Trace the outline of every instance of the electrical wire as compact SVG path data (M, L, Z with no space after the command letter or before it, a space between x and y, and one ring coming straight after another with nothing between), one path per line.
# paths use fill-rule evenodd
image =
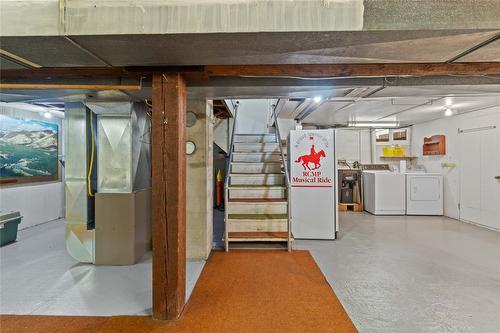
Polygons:
M91 154L90 158L89 169L87 177L87 186L88 196L93 198L94 194L92 193L91 186L91 179L94 160L94 155L95 147L94 136L93 117L93 113L94 112L90 111L90 118L91 138Z

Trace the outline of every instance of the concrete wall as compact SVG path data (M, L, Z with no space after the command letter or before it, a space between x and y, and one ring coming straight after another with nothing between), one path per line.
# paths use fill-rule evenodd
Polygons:
M205 101L188 100L187 108L188 112L194 112L197 116L197 120L194 126L186 128L186 140L195 142L196 150L192 155L186 155L187 175L187 183L186 187L187 191L186 225L187 259L207 259L212 247L213 209L213 129L212 114L212 104Z
M64 217L64 190L63 183L60 181L4 186L0 187L0 211L20 211L21 215L24 217L19 227L21 229L27 228L39 224ZM0 108L0 113L7 115L20 117L27 119L32 119L59 124L59 153L61 153L63 145L62 136L62 119L55 117L48 119L41 116L34 106L32 111L28 110L22 106L11 107L1 103ZM60 165L60 177L63 178L63 169Z
M473 128L493 125L500 126L500 107L490 109L468 113L463 115L448 117L433 121L420 124L414 125L412 129L412 153L419 158L416 163L424 166L428 172L442 173L444 176L444 214L449 217L459 219L459 210L458 205L460 201L460 169L459 146L459 139L458 128ZM446 155L442 156L422 156L422 150L423 138L439 134L446 135ZM456 168L445 168L440 164L445 163L456 163Z

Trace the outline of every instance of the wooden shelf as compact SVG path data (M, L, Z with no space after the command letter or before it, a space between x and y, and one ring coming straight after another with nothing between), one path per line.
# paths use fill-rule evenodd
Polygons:
M425 136L422 150L424 156L427 155L445 155L446 153L446 148L445 135L434 135L430 137L426 137Z

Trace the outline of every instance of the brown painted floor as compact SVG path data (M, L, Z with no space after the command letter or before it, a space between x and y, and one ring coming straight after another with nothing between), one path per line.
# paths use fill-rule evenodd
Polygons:
M114 332L254 332L329 332L342 333L358 332L311 256L307 251L282 252L276 251L234 251L229 253L223 252L212 252L180 320L172 322L159 322L143 316L127 317L67 317L45 316L1 316L0 321L0 329L2 333L97 332L101 333Z

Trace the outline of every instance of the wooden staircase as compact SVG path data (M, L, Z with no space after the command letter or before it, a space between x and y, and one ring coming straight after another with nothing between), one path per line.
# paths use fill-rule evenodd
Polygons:
M228 173L228 179L226 183L225 214L225 250L236 248L231 245L238 243L240 249L242 243L248 244L253 243L251 248L256 248L256 244L271 243L282 245L278 248L291 250L292 237L290 230L289 211L287 195L288 193L283 166L282 154L280 150L280 145L275 134L234 134L230 157Z

